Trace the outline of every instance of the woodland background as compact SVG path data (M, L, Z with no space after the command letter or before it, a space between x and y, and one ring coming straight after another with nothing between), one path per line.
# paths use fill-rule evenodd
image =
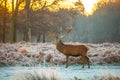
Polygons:
M11 4L12 6L11 12L7 7L9 7L8 2L8 0L0 0L0 42L4 43L8 42L12 43L21 41L32 42L52 42L54 39L54 33L59 31L61 34L65 36L66 37L62 39L65 41L80 42L90 43L94 43L113 42L120 42L120 1L118 0L116 0L116 3L112 4L110 2L103 5L102 3L98 3L99 5L99 9L97 9L93 15L87 16L84 15L83 12L84 9L82 4L80 0L73 4L77 7L75 8L68 8L70 9L60 7L58 3L62 0L52 0L54 1L50 3L46 3L48 2L44 0L12 0ZM69 34L67 31L68 28L72 28L72 30ZM69 40L68 40L67 36L70 36ZM19 8L22 6L22 9Z

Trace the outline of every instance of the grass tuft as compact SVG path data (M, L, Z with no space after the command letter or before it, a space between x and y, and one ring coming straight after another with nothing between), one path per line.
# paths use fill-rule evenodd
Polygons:
M43 69L39 70L35 71L37 70L29 71L25 70L27 71L18 71L17 74L16 72L12 78L12 80L64 80L64 77L62 76L61 75L58 71L51 69L49 70Z

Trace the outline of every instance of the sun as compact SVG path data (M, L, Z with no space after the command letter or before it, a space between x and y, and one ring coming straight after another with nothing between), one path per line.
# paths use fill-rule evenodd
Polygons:
M80 2L82 3L85 10L84 9L84 14L87 16L92 15L97 8L95 5L101 0L66 0L63 4L63 2L60 4L65 5L64 7L66 7L66 6L69 7L69 6L74 7L74 5L73 4L78 1L82 1Z
M100 1L98 0L81 0L83 5L84 5L85 11L83 12L87 15L92 15L93 14L95 9L96 9L95 4L96 4Z

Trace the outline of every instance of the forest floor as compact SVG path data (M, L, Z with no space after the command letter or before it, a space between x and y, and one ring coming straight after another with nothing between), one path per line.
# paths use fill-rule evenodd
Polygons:
M41 72L40 74L43 73L47 76L46 71L49 72L54 72L51 74L57 74L52 76L54 77L50 79L48 80L53 80L55 79L52 79L58 75L59 76L58 80L63 80L59 78L64 78L64 80L89 80L109 80L110 77L111 79L111 74L113 79L110 80L120 80L120 43L106 43L100 44L82 43L66 43L68 44L72 44L74 45L83 44L89 47L88 56L89 57L91 61L91 65L92 65L90 69L88 69L86 65L84 69L81 68L80 59L79 57L70 57L69 63L69 67L67 68L65 68L65 56L57 51L55 45L51 43L29 43L21 42L13 44L5 43L7 44L0 43L0 76L1 80L21 80L22 79L18 76L17 75L20 74L21 71L27 71L24 73L28 74L29 71L30 73L27 77L30 75L32 75L34 74L31 74L31 70L35 72L32 72L33 73L38 74L37 71ZM22 80L31 80L30 79L26 78ZM104 76L109 76L109 78L105 79L106 77ZM99 77L97 76L102 76L102 79ZM33 80L37 80L39 80L34 77L35 79ZM17 77L17 79L16 79L16 75ZM21 76L23 76L22 74ZM10 78L11 77L13 78Z

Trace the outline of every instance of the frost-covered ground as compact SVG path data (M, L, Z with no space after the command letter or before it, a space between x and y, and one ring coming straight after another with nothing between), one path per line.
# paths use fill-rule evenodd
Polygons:
M31 43L19 42L21 43L11 44L0 44L0 66L4 65L8 66L9 65L15 65L30 66L34 66L38 64L41 64L50 66L57 65L61 65L65 64L65 56L57 51L55 45L50 43ZM88 56L90 57L92 64L97 64L101 65L106 64L112 64L116 65L117 63L119 66L120 60L120 44L118 43L105 43L101 44L83 44L89 46ZM70 65L73 64L79 64L80 58L78 57L79 58L74 57L70 57ZM83 43L68 43L70 44L74 44L74 45L78 44L82 44Z
M74 65L76 66L71 66L67 68L63 67L65 66L53 67L45 67L41 66L33 67L22 67L18 66L10 67L1 67L0 70L0 80L120 80L120 66L91 66L91 68L89 69L87 68L81 69L79 65ZM51 79L51 77L54 78L56 79ZM41 78L43 79L40 79Z
M109 80L104 76L111 76L115 77L114 79L109 79L114 80L117 77L118 79L115 80L119 80L120 78L120 43L109 43L97 44L93 44L87 43L89 44L84 44L85 45L89 47L88 55L91 60L92 67L89 69L88 70L86 66L85 69L83 69L81 68L80 61L79 57L70 57L69 64L69 66L66 70L65 65L65 56L57 51L55 45L50 43L32 43L18 42L20 43L10 44L6 44L0 43L0 80L22 80L20 79L15 79L17 78L15 77L20 78L20 77L16 75L24 72L21 71L25 71L24 73L29 75L34 75L30 73L36 73L41 75L40 70L49 72L54 71L53 74L57 72L58 73L57 75L64 78L66 80L71 80L69 79L76 80L82 79L85 80ZM83 43L68 43L71 44L75 45L79 44L83 44ZM29 80L27 79L22 79L23 80ZM37 80L39 79L35 79L33 80ZM102 79L100 78L104 78L105 79ZM20 71L21 73L19 73ZM50 74L52 74L51 72ZM22 74L21 76L23 76ZM31 72L32 71L34 72ZM103 77L100 77L101 76Z

